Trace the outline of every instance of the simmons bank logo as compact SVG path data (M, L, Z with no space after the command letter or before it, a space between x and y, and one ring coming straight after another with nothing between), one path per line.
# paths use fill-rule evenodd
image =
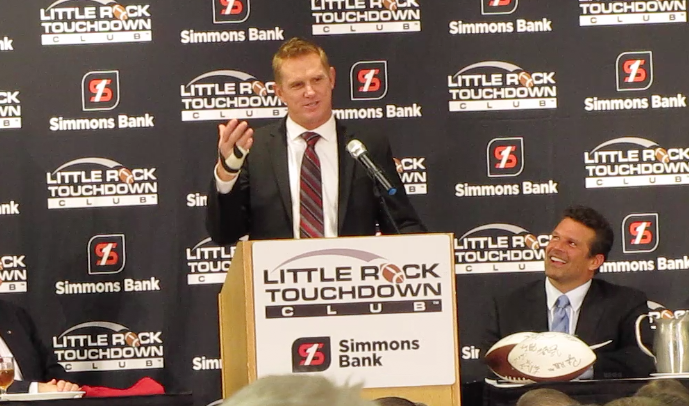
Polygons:
M408 195L415 194L427 194L427 176L426 157L405 157L403 158L393 158L395 163L396 170L402 181L405 187L405 190Z
M519 176L524 170L524 141L522 137L507 137L505 138L495 138L488 143L486 155L487 161L487 177L492 178L510 178ZM455 197L474 197L524 195L550 195L558 193L558 182L551 180L540 182L526 180L519 183L504 183L476 185L466 183L456 183L455 188Z
M538 20L517 19L506 22L504 16L512 14L517 10L518 4L518 0L477 0L481 2L481 14L489 21L472 22L468 22L460 20L450 21L449 26L449 33L453 35L485 35L507 33L525 33L548 32L552 32L552 21L546 18L542 18Z
M160 291L160 280L154 277L142 280L130 278L122 278L118 276L124 268L126 261L125 234L100 234L92 237L87 243L88 265L88 273L90 277L87 282L79 282L67 280L57 281L55 285L55 294L60 295L71 295L117 293L122 292L137 292ZM116 275L114 276L104 276L105 275Z
M623 220L621 225L622 231L622 244L625 257L636 257L636 254L644 254L655 252L659 245L660 235L659 213L636 213L627 215ZM682 257L672 258L661 256L649 259L637 259L614 261L606 261L601 267L601 273L620 273L677 270L689 270L689 256L683 255Z
M46 173L46 183L49 196L47 201L49 209L61 209L151 205L158 205L158 188L156 172L156 168L127 168L118 162L105 158L89 157L76 159L63 164L53 171Z
M58 336L52 336L52 346L58 362L69 372L130 370L147 369L159 369L164 367L164 350L161 331L145 331L135 332L121 324L105 321L92 321L73 326Z
M449 112L480 111L494 111L536 109L557 109L557 88L555 78L555 72L528 72L518 66L508 62L496 61L484 61L468 65L462 68L453 75L447 77L448 90L450 95Z
M406 32L416 32L421 31L421 12L419 0L310 0L313 21L312 28L312 35L337 35Z
M455 239L455 269L457 274L525 272L544 271L544 247L550 241L550 235L542 235L536 236L525 229L516 225L500 223L493 223L480 226L466 232L460 237Z
M249 18L251 5L250 0L211 0L213 7L213 22L216 24L232 24L241 23L245 21Z
M631 214L625 217L622 224L623 248L623 253L646 253L655 251L658 246L659 240L659 225L657 213L646 213L642 214Z
M91 71L82 76L81 87L82 111L87 112L107 112L115 109L120 104L120 75L118 70L106 71ZM79 118L51 117L49 121L49 127L51 131L86 131L120 129L151 128L155 126L154 116L148 113L138 116L123 114L115 116L106 113L104 116L99 117Z
M59 45L97 44L114 43L147 42L152 41L152 24L149 4L122 4L113 0L56 0L47 7L40 9L40 18L42 30L42 46Z
M20 293L28 291L28 286L27 267L25 261L25 255L0 255L0 293Z
M375 253L356 249L333 248L306 252L285 260L272 269L264 269L256 278L266 303L265 314L266 319L293 317L328 317L348 315L364 315L433 312L442 312L442 287L439 263L417 263L395 264ZM323 257L336 257L328 265L313 267L307 264L321 263Z
M374 102L384 99L388 92L388 62L384 60L372 60L370 61L359 61L353 64L350 70L350 99L363 107L332 109L335 117L342 120L351 119L407 118L422 117L421 105L414 103L410 106L400 106L393 104L379 104ZM358 102L364 102L364 106Z
M616 90L628 94L632 92L641 92L650 88L653 83L654 71L653 53L649 51L625 52L619 54L616 61ZM678 93L672 96L654 95L639 97L614 98L610 99L600 97L589 97L584 100L585 111L635 110L682 108L687 107L685 95Z
M606 141L598 145L590 151L585 152L583 156L586 174L586 188L640 187L670 185L684 185L689 184L689 148L680 147L664 148L654 141L638 137L621 137Z
M326 370L330 367L332 360L331 341L330 337L322 336L324 337L306 337L300 338L294 341L291 348L292 356L292 373L311 372L321 372Z
M89 240L87 248L88 262L88 271L89 275L109 274L119 273L123 270L126 263L126 257L125 234L109 234L107 235L98 235L94 236Z
M22 126L22 108L21 110L20 92L17 90L8 91L0 90L0 130L5 129L20 129Z
M212 242L209 236L185 251L188 269L187 280L188 285L211 284L220 284L224 283L236 247L218 246Z
M339 340L337 344L337 359L339 368L383 367L387 351L395 352L404 351L418 351L421 347L420 339L360 341L351 338ZM322 372L330 368L333 358L332 353L331 338L326 336L320 337L303 337L294 341L291 348L292 362L292 373Z
M626 1L604 0L579 0L580 13L579 26L599 26L622 25L647 24L682 23L687 22L687 5L686 0L648 0Z
M181 44L215 43L242 42L282 41L285 41L284 31L281 27L276 26L268 29L261 29L254 27L249 27L245 29L233 29L196 31L192 29L186 29L180 32ZM212 2L213 8L213 23L217 25L224 25L224 28L230 28L226 24L240 24L245 22L249 19L251 8L251 0L205 0Z
M279 98L275 94L275 82L262 82L252 75L241 71L231 70L215 70L198 76L185 85L180 85L180 94L183 107L181 114L182 121L197 121L220 120L226 121L230 119L275 118L286 115L287 109Z

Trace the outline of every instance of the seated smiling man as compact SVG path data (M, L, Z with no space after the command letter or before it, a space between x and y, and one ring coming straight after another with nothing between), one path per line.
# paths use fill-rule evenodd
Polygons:
M530 331L534 332L557 331L573 334L590 346L611 341L595 351L597 359L593 366L579 378L588 379L647 377L655 370L652 359L640 351L635 340L635 322L638 316L648 311L646 294L638 290L613 284L594 277L605 260L613 244L614 234L609 222L599 213L592 208L581 206L574 206L565 210L562 219L553 231L551 239L545 249L545 278L522 287L506 295L494 298L489 309L490 313L484 335L483 344L486 351L499 340L514 333ZM647 330L643 337L650 338L650 329Z

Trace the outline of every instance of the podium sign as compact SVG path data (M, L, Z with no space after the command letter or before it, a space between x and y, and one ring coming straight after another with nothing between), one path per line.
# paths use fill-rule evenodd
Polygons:
M252 249L257 377L276 374L319 372L341 383L362 382L365 388L406 387L456 384L457 354L453 311L454 301L452 238L448 235L426 235L254 242Z

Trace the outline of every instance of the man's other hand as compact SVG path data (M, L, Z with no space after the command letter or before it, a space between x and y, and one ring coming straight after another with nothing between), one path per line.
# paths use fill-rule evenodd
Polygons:
M73 383L62 380L58 381L54 379L50 381L45 383L38 383L38 392L63 392L76 391L81 390L79 386Z

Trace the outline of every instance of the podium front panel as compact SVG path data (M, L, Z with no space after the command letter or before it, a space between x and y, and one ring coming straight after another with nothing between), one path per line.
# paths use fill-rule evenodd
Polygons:
M321 373L340 382L362 382L366 388L412 386L449 385L455 383L457 351L454 340L452 267L452 240L449 235L432 235L323 239L255 242L253 246L254 293L257 373L258 377L275 374L298 373Z

